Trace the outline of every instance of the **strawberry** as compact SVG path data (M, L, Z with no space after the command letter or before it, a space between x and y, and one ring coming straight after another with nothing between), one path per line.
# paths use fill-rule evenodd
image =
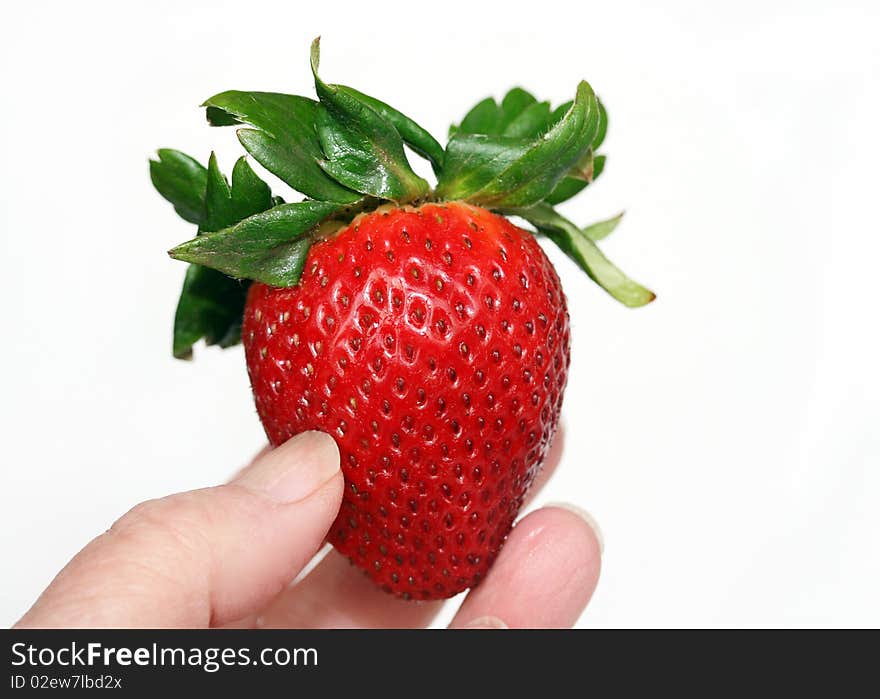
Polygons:
M279 444L303 430L320 429L336 437L349 487L329 540L388 590L424 598L450 596L481 579L509 530L556 428L569 359L568 316L558 277L533 236L488 211L459 203L361 214L343 231L312 246L301 283L291 289L252 284L244 314L243 340L258 412L272 444Z
M406 598L443 599L479 583L500 551L557 428L570 359L569 316L558 276L535 237L538 233L557 245L608 293L628 306L642 306L655 296L611 264L595 244L615 229L620 216L580 229L553 208L586 188L604 169L604 156L596 154L607 128L607 113L587 83L580 83L574 100L555 109L516 87L499 103L483 99L452 131L445 149L418 124L388 105L346 86L325 84L318 75L318 40L311 52L318 101L286 94L229 91L204 102L211 125L242 124L238 137L251 157L307 198L288 204L273 194L242 157L227 182L212 154L207 168L178 151L162 150L151 164L152 182L183 218L199 226L196 237L170 251L173 257L190 262L175 319L174 356L189 357L197 340L228 347L242 339L257 412L274 446L305 430L320 429L336 437L347 484L343 504L328 539L385 590ZM433 188L409 167L403 144L430 161L438 180ZM530 232L507 220L516 214L536 228Z

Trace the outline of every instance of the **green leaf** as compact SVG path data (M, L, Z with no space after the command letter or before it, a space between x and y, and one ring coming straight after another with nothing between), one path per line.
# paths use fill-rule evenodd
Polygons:
M457 133L470 134L525 136L536 136L536 133L531 134L521 133L524 129L521 125L514 133L507 133L507 129L526 110L536 103L536 98L522 88L514 87L504 97L500 105L491 97L486 98L475 105L464 118L459 126L451 126L450 131L450 137Z
M605 139L608 125L608 118L606 109L602 101L597 98L597 102L599 111L599 121L596 133L591 144L594 153L601 146ZM550 117L549 122L550 126L554 125L563 117L565 113L570 107L572 103L570 101L562 104L554 110Z
M453 129L455 133L472 134L500 135L502 112L493 98L488 97L473 107L464 118L459 126Z
M538 102L534 96L521 88L516 87L508 91L500 106L490 97L479 102L466 116L460 125L450 127L449 137L457 133L474 133L490 135L504 135L514 137L539 137L558 123L572 106L573 101L567 101L550 112L549 103ZM597 99L599 111L599 125L592 146L594 151L603 143L607 127L607 115L604 105Z
M210 125L216 127L237 125L243 123L239 119L229 112L221 108L214 106L206 106L206 119Z
M592 148L594 152L601 146L605 139L608 125L608 118L606 109L600 99L598 102L599 112L599 123L596 134L592 143Z
M651 302L656 298L655 294L629 278L604 256L590 236L545 204L541 204L527 209L509 209L505 213L520 216L531 223L558 246L601 287L617 300L629 307L639 307Z
M272 206L272 195L269 187L252 170L243 156L234 164L231 188L218 166L216 156L212 153L209 160L205 202L205 217L200 227L200 232L212 232L226 228L253 214L264 211Z
M595 223L581 229L582 234L594 242L597 242L609 236L617 227L624 216L624 211L609 219Z
M573 100L570 100L561 104L552 112L550 122L551 126L555 126L565 115L570 109L573 104Z
M264 167L296 190L313 199L346 203L358 200L359 195L335 181L319 166L318 162L324 157L315 130L318 102L304 97L277 93L233 91L218 94L205 101L209 121L215 125L245 122L254 128L239 129L238 137L245 149Z
M240 340L240 333L244 306L250 282L233 279L221 272L198 265L189 264L175 315L173 339L173 353L176 358L187 359L192 357L193 347L203 337L206 344L227 347L237 344Z
M178 358L191 358L194 344L203 338L207 345L217 344L224 348L239 342L242 314L249 283L233 279L218 271L193 264L188 267L175 315L173 338L173 355ZM216 158L212 153L207 170L193 159L171 151L176 154L174 162L185 163L190 176L189 180L178 179L174 192L186 194L190 222L198 224L200 231L218 230L271 206L274 200L267 185L261 181L242 157L234 166L231 188L218 167ZM156 167L151 166L151 174L162 176L166 170L161 164ZM182 187L181 182L187 182L187 187ZM164 161L165 152L159 152Z
M168 251L171 257L216 269L232 277L249 279L280 287L293 286L298 282L309 248L313 241L309 234L320 224L337 212L345 208L336 203L304 201L297 203L281 204L217 232L201 235Z
M318 75L319 55L319 39L312 43L311 61L316 90L323 109L319 109L316 121L317 134L326 159L318 164L332 177L352 190L378 198L404 203L428 194L429 184L413 172L406 158L401 136L391 123L350 89L343 86L325 84Z
M181 218L191 223L200 224L203 214L207 171L203 166L191 157L179 151L171 149L160 149L157 151L159 159L150 161L150 174L153 185L162 196L173 205L175 210Z
M554 206L573 197L579 193L590 184L596 180L603 171L605 166L606 156L602 155L597 155L593 157L592 168L592 177L589 181L573 176L566 176L543 201Z
M472 203L493 208L532 206L548 196L558 184L583 158L589 150L598 126L599 112L595 96L587 82L581 82L572 106L555 126L541 138L531 143L524 152L517 148L517 158L504 157L499 151L497 139L487 139L482 142L486 147L482 153L477 149L481 142L458 132L447 145L447 161L436 190L443 198L465 198ZM461 184L468 179L480 183L479 188L469 188ZM453 158L451 153L463 150L468 152L468 158ZM481 176L475 179L471 177L470 169L479 168ZM467 144L458 142L468 138ZM491 170L491 177L484 176Z
M426 130L411 119L392 107L381 101L350 87L345 87L351 95L359 99L394 126L405 143L411 147L414 152L430 161L434 172L437 173L442 169L444 157L444 149L436 139Z
M593 156L592 149L587 149L578 162L577 161L569 172L567 176L584 181L588 183L592 181L593 175Z
M544 135L549 126L550 116L550 102L534 102L516 115L506 126L503 133L504 136L520 138L536 138Z
M498 174L524 155L531 145L529 141L482 134L472 134L459 132L447 143L445 167L440 175L437 187L437 195L446 200L464 199L488 185Z
M575 196L588 186L588 182L584 180L573 177L565 177L545 199L546 203L554 206L567 200Z
M593 164L592 177L589 183L595 182L597 178L601 175L605 168L606 160L606 155L595 155L593 159Z
M536 98L530 93L519 87L513 87L504 97L501 103L499 127L499 133L503 134L512 122L525 110L537 102Z
M243 310L250 282L233 279L218 271L197 265L189 265L175 314L173 341L174 357L187 358L192 357L192 346L203 337L207 345L231 346L239 342ZM243 156L233 166L231 187L220 170L214 152L209 159L205 195L204 217L199 227L199 234L223 229L272 206L273 199L270 189L252 170Z

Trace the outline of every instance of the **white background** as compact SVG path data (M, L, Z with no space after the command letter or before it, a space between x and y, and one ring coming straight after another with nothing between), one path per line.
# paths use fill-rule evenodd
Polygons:
M227 168L240 151L231 129L208 129L197 104L229 87L311 94L307 44L323 34L323 76L388 100L439 136L478 99L518 83L557 103L570 97L579 78L588 78L609 107L608 168L597 185L565 210L582 224L627 209L625 221L604 247L613 260L660 295L649 308L630 311L612 301L554 252L573 312L573 364L564 412L565 442L561 468L538 502L569 500L592 511L605 531L604 575L581 626L880 626L880 431L878 157L880 153L878 3L673 3L593 2L484 5L444 3L323 3L6 3L0 34L2 61L0 185L3 343L0 349L0 558L0 623L12 624L71 555L138 500L222 481L262 445L262 433L251 404L241 351L199 350L193 365L170 359L170 323L184 268L164 251L192 234L148 183L147 158L160 146L178 147L203 159L215 147Z

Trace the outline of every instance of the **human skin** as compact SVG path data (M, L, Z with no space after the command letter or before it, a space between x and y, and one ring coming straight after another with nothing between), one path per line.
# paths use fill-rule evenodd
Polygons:
M321 548L341 502L343 481L334 439L320 432L305 432L273 450L265 449L227 484L168 496L139 504L73 557L15 626L19 628L176 627L409 628L429 625L443 602L408 602L384 593L335 551L330 551L305 577L295 580ZM596 588L601 565L602 542L591 517L567 505L550 505L529 513L516 525L486 579L467 594L449 626L453 628L565 628L576 622ZM553 457L541 481L551 474Z

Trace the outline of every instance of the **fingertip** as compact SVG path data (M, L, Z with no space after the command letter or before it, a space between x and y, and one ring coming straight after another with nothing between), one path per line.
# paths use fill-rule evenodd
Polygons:
M297 435L257 460L236 479L233 483L259 492L282 504L291 503L301 500L319 491L328 482L341 476L338 447L332 437L320 431L307 431Z
M452 628L462 628L477 619L489 616L501 619L511 628L567 628L575 623L591 598L597 585L601 568L601 550L598 536L589 522L579 513L568 508L553 506L537 510L524 517L514 528L485 580L470 592L452 624Z
M552 508L559 509L574 514L586 524L596 541L600 556L604 552L604 535L600 526L594 516L586 510L570 503L560 502L553 502L544 506L545 509Z
M329 434L316 430L309 430L298 434L275 448L272 452L281 455L293 453L303 454L316 460L328 463L334 463L338 465L340 459L340 455L337 443Z

